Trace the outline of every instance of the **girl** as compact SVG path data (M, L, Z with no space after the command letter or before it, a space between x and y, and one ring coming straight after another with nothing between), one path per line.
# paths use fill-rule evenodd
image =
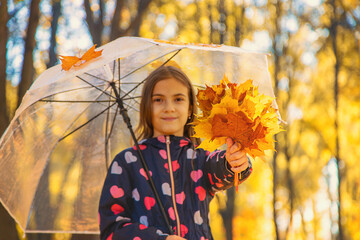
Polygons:
M135 147L126 149L117 155L110 166L102 191L99 208L101 239L112 239L141 240L152 239L165 240L208 240L213 239L209 224L209 204L216 192L233 186L234 174L240 174L239 179L244 180L249 176L252 170L251 165L246 156L245 152L239 150L240 146L227 138L227 150L210 153L201 149L194 149L193 128L187 123L193 122L196 110L194 90L189 79L180 69L170 66L162 66L151 73L147 78L143 89L140 107L140 122L137 130L140 141L140 146L162 203L168 216L175 235L169 235L166 225L147 180L147 176L141 164Z

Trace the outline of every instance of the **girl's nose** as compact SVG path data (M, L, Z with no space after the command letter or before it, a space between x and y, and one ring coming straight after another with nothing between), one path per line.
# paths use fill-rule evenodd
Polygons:
M174 105L172 102L173 101L166 101L165 104L165 111L174 111L175 110Z

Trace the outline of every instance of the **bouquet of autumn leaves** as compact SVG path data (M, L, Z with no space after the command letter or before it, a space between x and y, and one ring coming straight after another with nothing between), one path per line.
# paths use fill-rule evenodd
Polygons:
M274 150L274 144L273 135L281 131L278 121L278 114L276 109L272 107L273 97L259 94L258 87L253 85L253 80L248 80L240 85L230 82L225 75L219 85L207 86L205 90L199 90L197 96L198 106L202 111L202 115L198 116L197 120L193 122L195 134L194 137L202 138L204 139L198 147L206 150L213 151L222 145L226 143L226 138L230 138L241 146L241 150L243 150L252 158L265 156L265 150ZM238 174L236 174L234 184L237 188L238 182Z

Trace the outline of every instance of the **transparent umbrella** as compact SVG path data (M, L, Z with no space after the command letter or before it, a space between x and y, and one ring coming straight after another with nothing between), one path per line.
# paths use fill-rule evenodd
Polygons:
M103 183L111 160L119 151L130 146L132 136L129 130L129 123L124 122L119 113L127 112L133 126L137 125L139 100L143 81L146 77L160 63L173 59L190 78L195 86L207 84L218 84L225 73L230 81L240 83L250 79L254 79L254 84L259 85L259 92L274 97L268 70L266 54L250 52L235 47L194 44L182 44L132 37L122 37L99 48L103 50L102 56L64 72L59 64L43 72L35 81L24 97L12 121L0 140L0 201L25 232L37 232L98 233L98 202ZM122 104L124 109L120 110Z

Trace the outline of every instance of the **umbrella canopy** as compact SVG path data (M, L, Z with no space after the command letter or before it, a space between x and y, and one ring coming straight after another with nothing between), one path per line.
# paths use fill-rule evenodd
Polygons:
M98 202L103 183L111 160L121 150L130 146L131 137L126 125L119 116L119 109L112 85L118 90L134 126L137 124L139 100L143 81L159 64L171 59L176 62L189 77L194 85L217 84L225 74L233 82L240 83L252 78L255 85L259 85L259 92L274 97L268 69L266 54L250 52L235 47L211 45L179 44L133 37L122 37L99 48L103 50L102 56L66 71L61 70L61 65L54 66L42 73L35 81L24 97L12 121L0 140L0 201L25 232L57 232L80 233L98 233Z

